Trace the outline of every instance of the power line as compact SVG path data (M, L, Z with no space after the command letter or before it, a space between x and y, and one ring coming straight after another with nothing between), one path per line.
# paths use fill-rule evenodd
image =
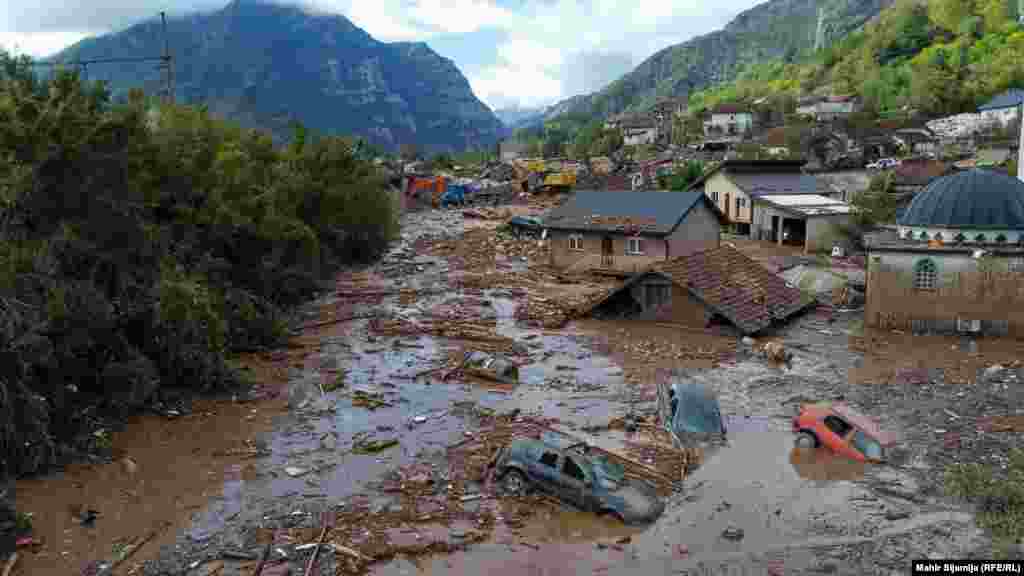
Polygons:
M87 66L93 64L137 63L154 62L159 62L158 69L163 70L164 95L167 102L174 102L174 90L175 92L173 69L173 56L170 51L165 12L160 12L163 36L163 54L156 56L126 57L116 57L81 59L66 61L29 61L28 65L35 66L52 67L73 66L78 68L80 72L84 75Z

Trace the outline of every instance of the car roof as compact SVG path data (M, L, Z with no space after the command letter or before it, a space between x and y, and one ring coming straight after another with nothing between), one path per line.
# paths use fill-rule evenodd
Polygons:
M883 445L889 445L893 444L898 440L898 436L894 433L882 429L876 420L856 410L850 406L844 403L831 403L831 411L844 419L849 423L862 430Z

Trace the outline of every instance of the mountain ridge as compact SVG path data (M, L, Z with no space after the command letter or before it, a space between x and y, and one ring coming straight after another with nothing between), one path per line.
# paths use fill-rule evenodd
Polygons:
M214 112L283 137L293 121L298 121L320 132L355 135L392 151L409 142L428 152L453 152L471 148L492 146L505 132L500 120L473 93L467 79L450 59L444 58L422 42L380 42L342 15L309 10L298 5L256 0L234 0L222 8L168 19L168 36L175 62L176 98L187 103L205 103ZM56 61L162 53L162 34L157 20L142 22L115 33L82 40L51 58ZM116 93L141 85L148 93L160 88L159 73L151 64L89 68L89 79L107 80Z

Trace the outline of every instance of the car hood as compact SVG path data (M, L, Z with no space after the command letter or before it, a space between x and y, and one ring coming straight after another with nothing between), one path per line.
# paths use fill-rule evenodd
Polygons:
M655 520L664 510L665 504L657 495L654 489L648 486L635 483L626 483L608 495L608 500L611 507L618 512L627 523L643 523Z

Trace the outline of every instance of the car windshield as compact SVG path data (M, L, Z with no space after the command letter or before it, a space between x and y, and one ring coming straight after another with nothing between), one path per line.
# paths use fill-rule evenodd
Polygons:
M622 465L611 461L606 457L602 456L596 456L591 458L592 468L597 482L606 490L614 490L621 486L624 481L625 475L625 470Z
M867 458L875 460L881 460L883 455L882 446L877 441L866 434L862 430L857 430L854 435L853 439L853 443L857 450L864 454Z
M704 434L714 434L721 433L723 429L722 419L717 400L710 392L699 386L676 386L673 400L674 408L673 427L677 434L693 433Z

